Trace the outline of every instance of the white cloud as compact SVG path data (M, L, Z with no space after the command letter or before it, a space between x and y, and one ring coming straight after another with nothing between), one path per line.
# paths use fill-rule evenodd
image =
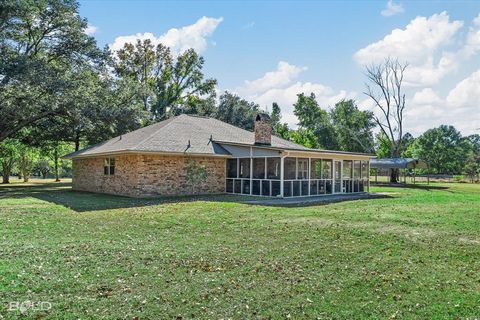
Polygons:
M457 70L462 71L471 57L477 57L480 50L480 14L475 18L467 30L461 30L464 25L464 21L451 21L446 11L429 17L418 17L414 19L403 29L395 29L381 40L371 44L356 52L354 56L355 60L362 64L378 63L387 57L397 57L402 61L408 61L409 65L405 75L405 90L408 98L405 113L405 130L418 135L431 128L442 124L453 125L464 134L478 133L475 128L480 127L480 70L474 72L463 80L455 82L454 77ZM378 112L371 102L367 99L358 104L361 109ZM432 87L440 82L443 88L450 86L450 91L436 91Z
M473 24L475 26L480 27L480 13L475 19L474 17Z
M397 58L401 61L407 61L410 65L405 75L405 84L411 86L427 86L437 83L448 74L455 70L458 66L458 61L454 53L441 50L454 41L459 29L463 26L463 21L450 21L448 14L445 11L439 14L435 14L430 17L417 17L411 21L404 29L395 29L381 40L371 44L361 49L354 54L354 58L361 64L377 63L388 57L393 57Z
M480 69L468 77L457 84L449 93L446 100L446 113L445 115L447 124L452 124L465 135L479 133L480 123L480 106L479 102L480 96Z
M412 99L407 100L407 107L405 117L406 129L414 135L418 135L422 133L426 130L443 124L452 125L461 130L464 135L479 133L475 130L480 126L480 69L458 83L450 90L445 99L442 99L432 88L426 88L415 93Z
M92 35L96 33L98 31L98 27L92 25L88 25L86 29L85 28L84 33L88 35Z
M249 22L242 27L242 29L249 29L254 27L255 26L255 22L254 21L250 21L252 22Z
M467 59L474 55L480 51L480 13L472 22L472 24L467 34L466 40L464 45L457 54L457 59Z
M175 28L170 29L166 32L158 37L149 32L117 37L114 42L110 47L112 50L116 51L122 48L125 43L135 43L139 40L143 40L150 39L155 46L161 43L171 48L172 52L177 54L191 48L195 49L198 52L203 52L207 46L206 38L213 34L219 24L223 21L223 17L217 18L212 18L204 16L191 25L185 26L179 29Z
M434 90L430 88L424 88L424 89L415 93L412 99L412 103L416 105L422 105L433 104L442 103L442 100Z
M480 114L480 70L477 70L469 76L458 83L448 94L447 99L448 104L454 107L475 107L477 115L478 117Z
M297 94L304 93L308 95L313 92L316 96L317 100L322 108L326 108L333 105L341 99L354 97L354 93L350 94L343 90L336 92L331 88L322 84L309 82L295 81L301 73L308 69L305 67L299 67L280 60L275 71L267 72L261 77L255 80L249 81L245 81L244 85L233 90L246 99L256 102L260 107L270 109L273 102L277 102L282 110L282 121L287 122L291 128L296 128L298 120L293 112L294 109L293 104L297 101Z
M445 114L445 103L432 88L426 88L415 93L412 98L406 101L407 107L405 111L404 118L405 129L416 137L426 130L440 125L445 123L446 119Z
M284 61L280 61L277 66L277 70L265 73L264 76L252 81L246 80L242 91L247 91L248 93L252 93L265 92L265 91L273 88L280 87L292 82L292 80L296 79L301 72L308 69L305 67L299 67L288 63Z
M385 9L381 11L381 15L388 17L398 14L403 13L404 11L404 9L402 5L400 4L396 4L392 1L394 0L389 0Z

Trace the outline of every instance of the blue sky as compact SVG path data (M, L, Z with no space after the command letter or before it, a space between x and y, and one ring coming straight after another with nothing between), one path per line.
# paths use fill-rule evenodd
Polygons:
M231 90L267 109L276 100L284 112L283 120L295 127L292 103L297 93L314 91L323 107L327 108L342 98L355 98L362 109L375 110L363 94L365 78L363 71L364 64L381 60L384 56L397 56L411 64L406 91L408 100L406 126L415 135L440 124L453 124L465 134L479 133L480 123L480 48L480 2L472 1L437 2L433 1L344 1L340 2L316 1L242 1L178 1L172 2L138 1L81 1L80 14L88 19L91 33L101 46L108 45L114 48L138 38L148 38L168 44L178 51L192 46L206 58L205 74L218 80L218 91Z

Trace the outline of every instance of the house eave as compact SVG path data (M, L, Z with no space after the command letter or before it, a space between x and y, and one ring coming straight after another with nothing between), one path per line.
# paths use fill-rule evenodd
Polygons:
M89 154L83 154L70 156L68 155L62 157L62 159L72 160L77 159L90 158L110 156L120 155L127 154L141 154L156 155L177 156L181 156L204 157L229 158L233 157L230 155L220 154L200 153L178 152L153 151L146 150L144 151L134 150L119 150L117 151L105 152Z
M317 155L317 157L326 156L335 156L339 157L348 158L352 157L364 159L369 159L376 158L376 155L364 153L359 153L343 151L326 150L306 149L285 148L268 145L249 144L232 142L226 141L215 140L215 142L221 145L222 144L238 146L258 148L264 149L275 150L281 152L282 154L299 155L303 154L307 156Z

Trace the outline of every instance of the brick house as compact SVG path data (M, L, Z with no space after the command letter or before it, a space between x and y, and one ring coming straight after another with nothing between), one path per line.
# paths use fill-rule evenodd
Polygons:
M311 149L280 138L273 135L269 116L265 114L258 114L255 120L255 132L250 132L212 118L188 115L180 115L114 138L107 141L70 154L63 157L73 161L73 189L78 190L138 197L165 195L178 195L195 193L204 194L232 193L239 194L286 197L309 196L337 193L366 192L369 188L369 161L373 156L367 154ZM192 186L187 177L187 164L192 161L205 168L206 178L196 186Z

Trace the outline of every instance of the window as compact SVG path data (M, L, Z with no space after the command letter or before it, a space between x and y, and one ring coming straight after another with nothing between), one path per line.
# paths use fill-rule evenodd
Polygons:
M228 159L227 162L227 177L230 178L237 178L237 159Z
M115 158L106 158L104 161L104 175L114 175L115 173Z
M280 179L280 158L267 158L267 179Z
M297 175L297 179L308 179L308 174L309 170L308 165L308 159L304 159L298 158L298 164Z

